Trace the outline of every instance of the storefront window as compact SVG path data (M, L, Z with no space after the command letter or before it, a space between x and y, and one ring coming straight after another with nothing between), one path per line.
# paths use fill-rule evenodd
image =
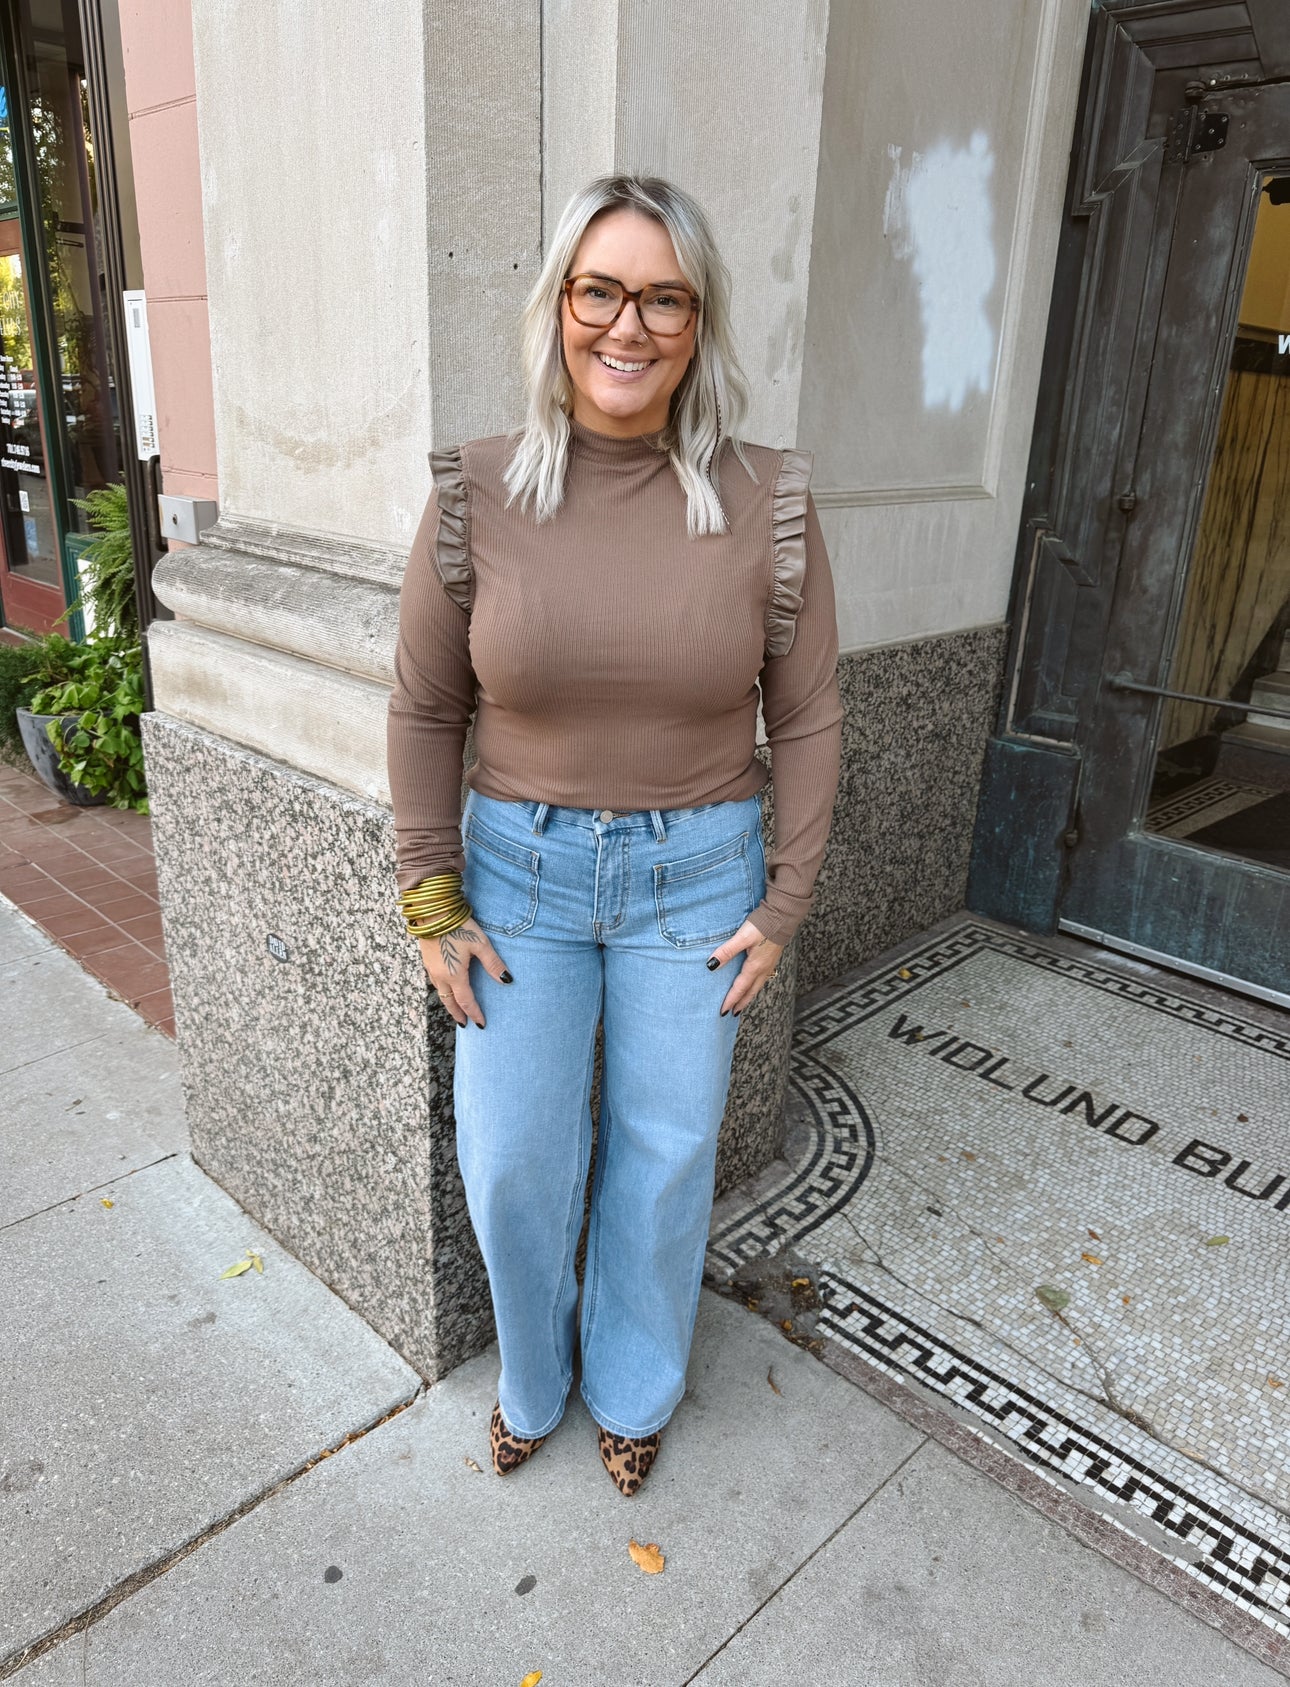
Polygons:
M24 41L28 62L30 120L34 142L41 221L53 319L71 495L79 498L117 476L119 462L113 412L113 385L108 360L103 288L95 226L97 207L87 100L79 65L71 63L60 7L29 0ZM76 511L71 519L83 530L82 512Z
M45 460L34 358L30 303L21 252L7 90L0 88L3 122L0 128L0 498L3 504L3 540L15 586L5 595L24 599L23 587L34 583L56 592L61 590L59 543Z
M1170 688L1208 701L1168 701L1162 712L1148 830L1273 866L1290 867L1290 544L1290 177L1275 174L1263 182L1214 454L1169 681ZM1248 707L1226 708L1223 700Z
M19 0L0 11L0 75L0 360L0 605L5 623L37 631L55 626L76 591L79 555L88 538L88 519L74 501L119 478L121 462L115 388L110 356L94 153L76 7L64 0Z

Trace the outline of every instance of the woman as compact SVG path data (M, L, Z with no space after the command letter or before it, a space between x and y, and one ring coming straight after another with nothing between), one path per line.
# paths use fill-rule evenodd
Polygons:
M727 277L703 213L690 197L659 178L596 179L568 204L523 316L529 415L524 430L430 454L434 482L404 579L388 742L402 908L438 997L457 1025L454 1092L458 1153L469 1209L488 1272L503 1365L491 1430L494 1468L505 1475L534 1453L563 1415L579 1335L582 1396L599 1427L601 1459L623 1494L639 1489L684 1389L738 1015L764 987L811 902L837 789L841 715L833 586L803 454L743 444L737 437L747 394L731 348ZM594 1038L604 1018L599 1136L580 1316L574 1265L589 1161ZM766 775L754 752L759 683L775 785L776 852L766 865L757 793ZM463 747L473 711L476 754L461 805Z

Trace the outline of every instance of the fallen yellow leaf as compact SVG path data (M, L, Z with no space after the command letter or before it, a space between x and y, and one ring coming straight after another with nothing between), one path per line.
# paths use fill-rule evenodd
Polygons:
M768 1369L767 1378L768 1384L777 1395L782 1396L782 1391L773 1379L773 1366Z
M464 1461L467 1467L476 1472L482 1474L482 1468L471 1456L466 1456Z
M791 1332L793 1328L793 1324L791 1320L786 1319L781 1321L780 1327L787 1332Z
M1088 1236L1095 1241L1100 1241L1100 1235L1095 1231L1090 1228L1087 1231Z
M795 1288L800 1287L810 1287L810 1277L796 1277L791 1280L791 1287Z
M1278 1388L1284 1386L1283 1380L1269 1375L1268 1380L1269 1387Z
M1123 1294L1121 1298L1122 1298L1122 1303L1126 1305L1130 1303L1131 1297L1127 1294Z
M252 1268L252 1262L251 1258L246 1258L220 1273L220 1279L230 1278L239 1275Z
M912 972L906 968L900 968L897 975L903 980L908 980L912 978Z
M257 1252L249 1251L248 1256L256 1271L262 1274L264 1270L262 1258Z
M961 1152L961 1157L965 1160L974 1162L977 1157L975 1152L965 1150Z
M657 1574L663 1572L665 1561L664 1556L661 1552L657 1543L650 1543L643 1546L634 1539L629 1541L629 1553L633 1560L642 1571L648 1574Z
M1209 1238L1205 1241L1204 1245L1208 1247L1212 1247L1229 1244L1230 1238L1225 1235L1216 1235Z
M539 1669L528 1673L520 1683L520 1687L538 1687L538 1683L542 1680L542 1673Z
M1082 1252L1081 1257L1085 1262L1097 1265L1103 1263L1101 1257L1095 1255L1087 1252Z
M101 1199L101 1203L104 1208L110 1209L114 1207L115 1203L109 1198L105 1197Z

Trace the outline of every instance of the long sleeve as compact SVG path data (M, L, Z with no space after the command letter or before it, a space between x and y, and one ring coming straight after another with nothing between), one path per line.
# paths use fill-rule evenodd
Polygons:
M464 743L475 704L475 678L469 652L469 615L448 595L435 560L440 518L439 497L431 491L412 546L400 594L398 639L395 657L395 681L387 716L387 758L395 827L398 886L405 890L434 873L465 869L460 825Z
M843 713L837 684L838 636L832 571L814 502L808 491L806 500L805 553L802 599L791 649L763 664L760 682L774 793L775 848L768 862L766 896L748 918L774 943L786 945L813 905L815 880L824 855L839 780Z

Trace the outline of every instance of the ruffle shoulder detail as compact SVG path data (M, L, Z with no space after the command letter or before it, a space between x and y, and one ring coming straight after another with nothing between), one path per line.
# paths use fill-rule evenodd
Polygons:
M430 451L429 459L439 510L438 531L435 546L435 561L445 592L468 614L473 605L474 577L470 554L469 511L467 485L460 447Z
M790 650L794 639L798 614L801 608L806 564L805 539L808 489L813 465L813 453L795 449L781 451L781 462L772 491L772 520L774 567L773 583L767 608L765 651L767 657L783 656Z

